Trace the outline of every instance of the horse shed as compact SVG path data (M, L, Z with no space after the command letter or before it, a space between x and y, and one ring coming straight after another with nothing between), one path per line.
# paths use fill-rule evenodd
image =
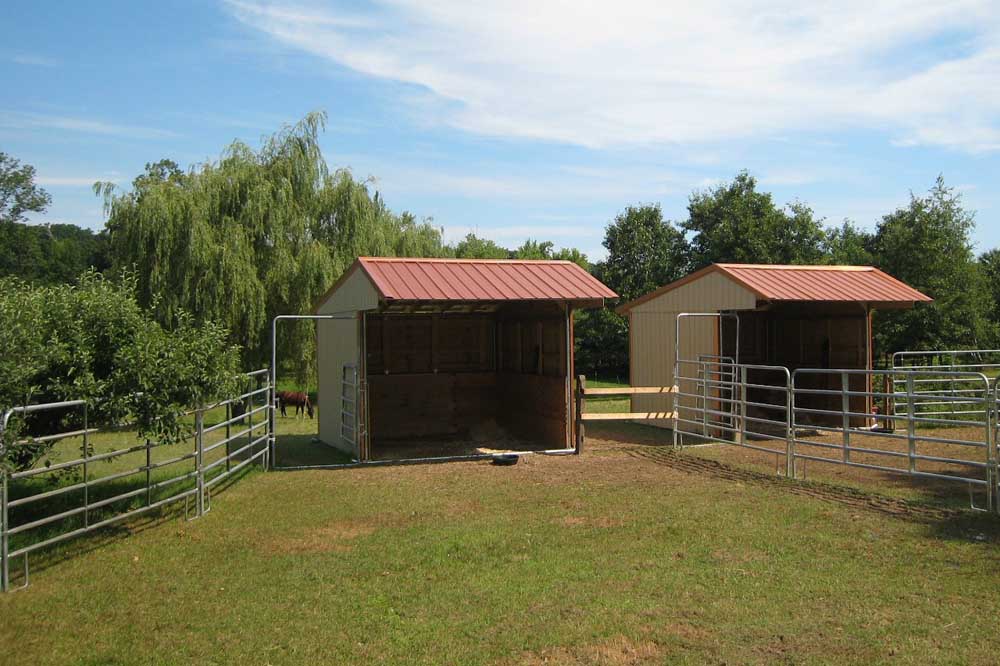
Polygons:
M633 386L668 386L688 382L680 391L689 394L691 385L699 385L696 376L698 372L719 379L726 363L784 367L791 371L801 368L871 370L873 366L872 339L872 312L877 309L908 309L932 299L872 266L713 264L619 307L617 311L629 318L630 382ZM672 412L671 396L632 395L632 412ZM803 376L804 389L841 389L842 377L817 373ZM785 385L784 373L749 368L747 384ZM751 389L750 401L770 404L785 401L781 390ZM849 375L850 390L865 391L871 388L871 377L861 373ZM870 414L873 407L864 396L854 396L850 411ZM814 404L829 397L806 395L795 406L825 408L825 404ZM679 313L709 313L719 316L695 316L678 320ZM679 378L674 377L675 350L681 360ZM671 428L671 421L657 421L652 424ZM712 397L719 398L719 388L714 387ZM726 408L717 400L716 409Z
M334 317L317 322L319 439L361 460L427 458L505 450L561 450L573 447L573 310L599 306L618 296L574 262L549 260L493 260L378 258L360 257L319 301L314 314Z

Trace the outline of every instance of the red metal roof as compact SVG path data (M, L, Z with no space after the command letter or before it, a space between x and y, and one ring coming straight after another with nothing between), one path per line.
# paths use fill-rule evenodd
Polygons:
M720 270L765 300L776 301L818 301L831 302L840 301L863 302L926 302L932 299L902 282L871 266L825 266L717 264Z
M635 306L702 277L711 272L719 272L754 293L763 301L834 302L856 302L876 304L886 307L910 306L916 302L928 302L934 300L879 269L869 266L782 265L752 264L714 264L619 307L618 312L626 312Z
M451 259L387 258L358 257L357 263L366 273L384 299L406 301L497 301L520 300L591 300L617 298L617 294L576 264L569 261L547 260L485 260Z

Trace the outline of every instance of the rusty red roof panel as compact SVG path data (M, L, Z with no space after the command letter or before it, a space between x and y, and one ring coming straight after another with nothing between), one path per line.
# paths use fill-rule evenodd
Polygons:
M494 301L517 300L588 300L617 298L617 294L573 262L552 260L480 260L458 259L383 258L361 257L357 261L385 300L416 301Z
M778 301L799 301L908 303L932 301L929 297L876 268L868 266L812 266L729 264L717 264L718 269L755 293L763 300Z

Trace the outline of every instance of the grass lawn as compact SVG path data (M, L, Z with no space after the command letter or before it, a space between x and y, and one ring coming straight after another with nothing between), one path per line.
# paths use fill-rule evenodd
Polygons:
M586 411L594 413L625 413L630 411L630 400L628 396L624 396L608 395L609 396L598 396L586 398ZM627 387L628 384L616 380L608 379L595 379L587 378L586 383L589 388L618 388Z
M77 541L71 558L34 559L31 588L0 597L0 636L7 664L487 664L996 663L995 618L1000 610L1000 523L990 516L952 512L935 505L869 495L814 483L798 483L658 446L663 433L639 425L595 423L583 457L528 457L512 468L476 462L321 471L253 473L213 498L213 511L193 523L168 517L97 540Z

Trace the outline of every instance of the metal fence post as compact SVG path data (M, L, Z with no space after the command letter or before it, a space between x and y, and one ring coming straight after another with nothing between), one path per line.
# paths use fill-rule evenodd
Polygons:
M0 591L5 592L9 591L9 519L8 496L8 474L6 468L2 468L0 472L2 476L2 488L0 488L0 513L2 513L2 524L0 524L0 567ZM0 437L3 437L3 431L0 427Z
M951 397L956 397L955 380L953 374L949 379L949 384L948 395ZM949 400L949 409L951 414L951 418L955 418L956 401L952 400ZM957 363L957 357L955 353L950 353L951 369L954 370L954 368Z
M227 473L231 471L231 455L232 445L230 441L231 435L231 419L232 407L231 402L227 402L225 409L225 417L226 421L225 432L226 446L225 444L226 468Z
M195 413L196 441L196 472L197 484L196 507L196 514L199 518L204 515L204 499L205 495L204 472L204 415L203 410L199 409Z
M796 478L795 459L795 437L794 376L790 374L786 378L786 477L791 478Z
M268 425L269 431L269 444L271 451L269 458L269 465L272 470L276 468L277 453L276 438L277 393L274 383L271 382L268 395L269 397L269 410L268 408L269 421Z
M708 370L707 365L702 361L700 365L702 384L702 424L703 438L707 438L708 432Z
M89 527L89 471L88 467L89 455L89 439L88 435L89 423L88 404L83 405L83 464L82 462L83 473L84 527Z
M984 397L986 430L985 435L987 454L986 480L987 490L987 508L1000 512L1000 503L997 498L997 479L996 458L994 448L994 427L996 416L996 405L995 396L987 379Z
M843 429L842 438L842 444L843 448L842 455L844 463L848 463L850 459L850 415L849 374L844 371L841 375L842 429Z
M747 383L748 372L746 367L742 366L739 370L740 374L739 381L739 424L738 441L740 445L745 445L747 431L746 427L747 409L747 394L748 390Z
M914 414L916 407L914 400L914 384L913 373L906 374L907 410L907 432L908 454L908 469L910 473L916 472L916 461L914 457L916 454L915 425Z
M251 459L255 454L255 447L253 446L254 436L254 417L253 413L254 407L254 396L247 398L248 402L246 411L247 415L247 425L248 429L247 436L248 455ZM261 459L261 463L262 467L266 467L266 460ZM252 386L251 386L251 392L256 389ZM257 382L257 386L259 387L259 382Z
M146 483L146 498L147 506L152 505L151 476L152 467L151 452L151 442L148 436L145 440L146 467L145 471Z

